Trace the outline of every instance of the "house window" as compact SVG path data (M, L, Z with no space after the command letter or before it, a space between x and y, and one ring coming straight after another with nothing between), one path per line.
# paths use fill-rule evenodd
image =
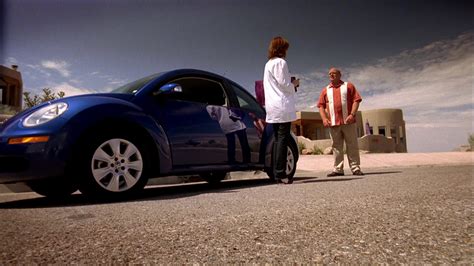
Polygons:
M379 135L381 135L386 136L385 127L386 126L380 126L379 129Z
M371 126L369 127L370 135L373 135L373 127Z
M396 137L397 133L396 135L396 128L395 127L391 127L390 130L390 135L392 138Z

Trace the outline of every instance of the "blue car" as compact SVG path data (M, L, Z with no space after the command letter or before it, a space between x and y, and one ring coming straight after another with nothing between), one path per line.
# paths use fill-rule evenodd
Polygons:
M220 182L229 171L264 170L273 179L273 133L271 127L265 125L265 111L251 94L236 83L224 77L200 70L180 69L148 76L118 88L110 93L81 95L59 99L30 108L7 120L0 128L0 183L24 182L34 191L47 197L65 197L79 189L81 193L90 196L109 197L130 195L143 189L149 178L158 178L164 176L198 174L208 182ZM288 143L287 175L292 177L295 173L298 156L296 139Z

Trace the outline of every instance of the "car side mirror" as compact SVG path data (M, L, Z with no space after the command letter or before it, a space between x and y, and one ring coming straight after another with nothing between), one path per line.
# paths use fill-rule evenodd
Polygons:
M163 95L177 93L181 93L182 91L182 87L178 84L174 83L170 83L161 87L158 91L154 92L154 95Z

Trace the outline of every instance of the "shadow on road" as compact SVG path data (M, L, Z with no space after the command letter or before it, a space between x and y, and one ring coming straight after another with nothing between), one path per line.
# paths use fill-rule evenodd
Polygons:
M266 186L271 185L276 185L275 181L265 178L261 179L226 180L220 183L215 184L211 184L204 182L167 185L161 185L147 186L139 195L135 195L127 198L101 199L91 199L79 193L76 193L67 198L61 199L53 199L39 196L34 198L12 200L12 201L0 203L0 209L37 208L68 207L87 205L106 204L112 204L122 202L161 200L176 199L186 197L190 197L205 193L236 193L238 189L250 187ZM347 181L361 178L328 178L320 179L316 176L308 176L300 177L296 176L293 185L308 183L312 182Z
M390 174L402 173L402 171L382 171L380 172L365 172L365 175L375 175Z
M364 179L361 177L352 177L348 178L342 177L338 177L340 178L330 178L318 179L314 179L302 181L302 183L309 183L326 182L335 182L348 181L360 179Z
M73 207L74 206L102 204L112 204L120 202L146 201L153 200L161 200L174 199L193 196L205 193L235 193L237 189L249 187L265 186L270 185L275 185L274 181L266 178L264 179L226 180L220 183L215 184L211 184L204 182L167 185L161 185L147 186L139 195L135 195L127 198L101 199L90 199L77 192L67 198L61 199L53 199L39 196L34 198L21 199L0 203L0 209L31 208ZM301 178L295 178L295 181L309 179L306 177Z

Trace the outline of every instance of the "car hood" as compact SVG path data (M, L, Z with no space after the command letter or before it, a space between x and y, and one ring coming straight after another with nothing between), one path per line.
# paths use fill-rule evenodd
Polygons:
M114 93L96 93L94 94L85 94L72 96L59 99L52 101L53 102L64 100L75 99L79 98L98 97L108 97L122 99L128 101L130 101L134 96L134 94Z
M57 102L67 102L65 103L77 102L77 101L91 104L92 103L86 99L94 99L96 100L92 102L102 102L96 99L111 99L111 98L116 99L122 100L128 102L136 95L131 94L115 93L97 93L93 94L85 94L73 96L66 97L46 102L40 104L22 111L19 113L13 116L0 125L0 131L7 127L11 124L20 119L27 116L37 110L49 104Z

